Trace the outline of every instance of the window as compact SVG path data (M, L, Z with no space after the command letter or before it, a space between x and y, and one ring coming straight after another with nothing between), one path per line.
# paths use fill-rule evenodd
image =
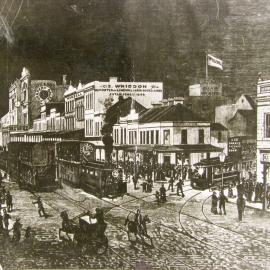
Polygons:
M137 146L137 131L132 132L134 133L134 140L133 144L136 144Z
M151 144L154 144L154 131L152 129L151 134Z
M146 142L146 131L143 131L143 144L147 143Z
M205 130L201 129L199 131L199 143L203 144L204 142L204 131Z
M220 130L218 133L218 143L221 143L222 141L222 132Z
M165 145L169 145L170 143L170 130L164 130L163 135L164 135L163 138L163 142Z
M126 128L124 128L124 144L126 144Z
M140 133L140 144L143 144L143 134L141 130Z
M156 134L155 132L156 138L155 143L158 144L159 144L159 130L156 130Z
M265 117L265 136L266 138L270 138L270 114L266 114Z
M120 135L121 134L120 140L120 144L123 144L123 130L122 127L120 133L121 131Z
M148 130L147 133L146 144L149 144L150 136L150 132Z
M202 104L202 111L204 111L208 110L208 104Z
M187 144L187 130L185 129L181 131L181 144Z

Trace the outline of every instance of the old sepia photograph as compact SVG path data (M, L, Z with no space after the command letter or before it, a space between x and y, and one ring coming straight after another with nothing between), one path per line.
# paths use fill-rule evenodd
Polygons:
M0 0L0 270L120 269L127 270L270 270L270 22L270 0Z

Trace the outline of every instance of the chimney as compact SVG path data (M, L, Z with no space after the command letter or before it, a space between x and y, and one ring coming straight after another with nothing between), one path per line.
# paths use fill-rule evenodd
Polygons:
M154 102L151 104L153 108L163 107L162 106L162 102Z
M63 82L62 82L64 86L67 84L67 75L63 75Z
M167 105L169 106L174 105L174 99L173 98L169 98L168 101Z
M163 106L168 106L168 99L164 99L160 102L162 102Z
M173 101L173 105L182 104L184 103L184 97L174 97Z
M109 80L109 82L113 82L113 83L117 82L118 78L116 77L110 77Z

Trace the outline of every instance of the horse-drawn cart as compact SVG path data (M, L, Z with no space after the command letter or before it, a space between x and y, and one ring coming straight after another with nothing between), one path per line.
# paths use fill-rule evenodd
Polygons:
M95 253L99 255L103 254L107 251L108 245L108 240L105 234L106 229L107 225L104 221L91 217L91 215L87 214L80 216L78 224L72 220L69 219L66 212L61 212L62 221L62 228L59 229L59 239L68 244L72 244L74 248L78 249L81 253Z

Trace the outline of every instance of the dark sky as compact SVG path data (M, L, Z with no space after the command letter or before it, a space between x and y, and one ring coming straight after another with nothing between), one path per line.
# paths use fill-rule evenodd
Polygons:
M124 80L131 80L134 74L137 81L164 81L165 96L184 95L189 84L198 83L200 79L204 77L205 67L205 51L207 50L224 61L224 72L213 69L209 70L210 77L223 83L226 94L235 95L242 93L254 93L257 73L262 70L267 76L270 63L270 38L268 26L270 25L270 4L268 0L253 1L249 0L116 0L0 0L1 23L0 58L0 87L1 91L0 108L0 114L5 113L8 106L7 99L9 86L11 82L20 77L21 67L26 66L30 69L33 79L54 79L60 83L62 74L67 74L69 79L76 85L79 79L84 83L94 80L107 80L111 76L116 76Z

